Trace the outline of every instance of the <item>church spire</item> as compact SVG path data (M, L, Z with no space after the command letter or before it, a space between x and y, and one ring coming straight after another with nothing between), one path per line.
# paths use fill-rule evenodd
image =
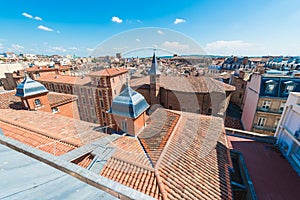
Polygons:
M161 73L158 68L157 58L156 57L155 53L154 51L153 55L151 68L149 72L149 75L160 75Z

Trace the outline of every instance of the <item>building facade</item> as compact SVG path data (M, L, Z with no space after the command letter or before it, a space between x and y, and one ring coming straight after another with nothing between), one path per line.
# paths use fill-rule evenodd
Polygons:
M23 109L31 111L42 111L77 119L79 119L79 115L76 102L77 98L76 96L72 95L50 92L46 89L44 85L32 79L26 74L24 79L17 87L16 93L14 90L5 92L0 94L0 100L1 104L2 104L0 108L5 109L12 109L21 110Z
M277 139L277 143L279 146L282 152L287 158L290 162L293 167L300 176L300 93L291 92L289 96L284 107L283 114L279 122L275 135Z
M91 79L91 85L94 91L95 107L100 125L104 126L108 126L112 128L116 126L116 123L114 119L107 111L109 110L113 100L117 95L119 95L125 82L126 82L128 70L124 68L109 68L103 70L90 73L89 76Z
M243 101L247 84L248 74L249 73L246 73L242 70L240 70L238 74L232 74L232 76L229 83L234 86L235 86L236 90L232 92L232 95L230 101L238 106L242 110L244 106Z
M279 72L276 74L267 72L267 73L262 75L257 73L253 73L247 84L247 86L244 101L243 100L244 107L241 120L245 130L274 135L276 128L277 127L286 102L288 96L290 92L300 92L300 78L297 74L289 75Z

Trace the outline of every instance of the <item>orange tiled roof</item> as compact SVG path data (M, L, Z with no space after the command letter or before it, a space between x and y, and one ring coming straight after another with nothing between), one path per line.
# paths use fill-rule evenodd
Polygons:
M111 144L117 149L115 154L110 158L102 169L100 174L110 179L135 189L158 199L232 199L229 171L231 164L229 152L226 141L223 120L220 118L189 113L183 113L162 109L158 109L150 116L151 122L137 138L124 136L119 138ZM161 120L169 123L168 126L162 126Z
M161 154L163 149L164 149L165 145L174 129L176 124L179 119L180 115L173 112L167 111L163 114L165 115L158 116L159 112L153 113L151 118L151 122L145 130L140 134L138 136L144 149L149 156L153 164L155 165Z
M29 131L25 129L8 124L1 121L0 122L0 126L5 136L6 136L19 141L23 143L37 148L41 150L58 156L76 148L77 147L73 145L66 142L60 141L56 139L43 135Z
M188 92L207 93L214 91L220 91L218 92L227 91L235 91L235 87L230 85L214 79L210 77L201 76L197 77L192 76L188 77L183 77L165 76L161 76L160 79L160 86L168 90L184 92ZM149 78L141 77L143 78L131 79L130 83L132 87L138 87L144 85L149 85Z
M106 69L99 71L89 73L90 76L115 76L120 74L127 73L128 71L128 69L122 68L106 68Z
M38 112L23 110L0 109L0 121L10 125L19 127L28 131L34 133L55 139L56 140L60 140L71 145L78 147L89 143L97 139L101 138L106 135L95 130L99 125L91 123L66 117L45 112Z
M73 76L63 75L47 74L47 76L43 76L37 79L37 81L41 82L56 83L60 83L74 85L85 85L91 82L90 77L87 77L87 76L83 78L79 76Z
M228 116L226 116L225 119L225 125L226 127L238 129L243 130L243 127L240 119Z
M77 96L68 94L57 93L53 92L49 92L47 95L49 100L50 106L53 107L54 107L64 104L74 101L75 101L77 100Z
M101 174L101 175L106 177L112 180L120 183L127 186L144 193L149 195L157 199L161 199L161 193L160 193L157 180L155 176L154 170L149 169L138 166L129 162L118 159L112 157L106 164L104 168L102 169Z
M24 69L28 72L43 71L54 71L58 69L54 68L50 68L47 66L34 66Z
M84 168L87 168L90 164L92 161L94 157L92 154L88 153L88 154L82 156L72 161L72 163L76 164Z
M15 95L16 91L8 91L0 93L0 109L14 109L18 110L21 109L25 109L25 108L20 99L20 97L16 97Z
M1 93L0 94L0 109L13 109L17 110L21 109L25 109L24 105L22 103L20 98L15 96L16 91L9 91ZM47 95L49 100L50 106L53 107L54 107L68 103L76 100L78 98L74 95L66 94L51 92L50 91Z
M69 69L72 67L70 66L62 66L51 68L47 66L34 66L24 69L28 72L43 71L49 71L62 70Z

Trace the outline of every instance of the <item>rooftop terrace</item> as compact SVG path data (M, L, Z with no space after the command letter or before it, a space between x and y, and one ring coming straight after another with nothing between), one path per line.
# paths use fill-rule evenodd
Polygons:
M230 147L241 152L244 158L246 166L248 170L249 174L254 186L256 194L258 199L269 200L276 200L295 199L299 194L300 178L280 152L272 143L268 142L262 142L252 139L248 139L244 137L239 136L227 135L228 142Z

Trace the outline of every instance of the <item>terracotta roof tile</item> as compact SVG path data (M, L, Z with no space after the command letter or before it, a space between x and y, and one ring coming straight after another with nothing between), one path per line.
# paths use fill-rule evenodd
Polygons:
M0 109L14 109L18 110L21 109L25 109L25 108L20 99L20 97L16 97L15 95L16 91L12 90L14 91L9 91L1 92L0 95Z
M155 165L157 161L160 156L162 151L172 132L179 119L180 115L169 111L163 113L159 113L157 112L152 114L150 118L151 122L147 127L147 128L142 131L138 136L140 140L143 147L150 158L153 164Z
M5 123L1 121L0 122L0 126L3 131L4 135L11 138L19 141L23 143L37 148L41 150L58 156L76 148L77 147L73 145L66 142L60 141L54 138L30 131L23 129L19 127L16 127L10 124Z
M51 92L47 94L49 101L51 107L55 107L61 105L71 102L75 101L77 100L77 96L68 94L64 94L60 93Z
M4 122L11 125L16 126L29 131L35 133L58 140L61 140L65 142L74 146L81 146L85 144L88 144L95 140L100 138L105 137L106 134L92 130L97 128L99 125L66 117L45 112L39 112L23 110L0 109L0 121Z
M115 158L111 158L106 164L104 168L101 170L100 175L104 176L114 181L115 181L132 188L149 195L155 198L160 199L160 194L156 178L155 179L154 171L149 169L145 169L132 164L127 163L122 160Z
M184 92L188 92L207 93L214 91L222 92L225 91L235 91L235 87L230 85L214 79L210 77L201 76L197 77L192 76L188 77L183 77L165 76L161 76L160 79L160 86L168 90ZM131 79L130 83L133 88L142 86L143 85L149 85L149 78L142 77L144 78Z
M72 161L71 162L80 166L84 168L87 168L90 164L94 158L94 157L91 153L87 153L89 154L86 154Z
M0 94L0 109L16 109L14 110L26 109L22 103L20 97L16 97L15 95L16 91L14 89L13 91L9 91L1 93ZM50 92L47 94L49 101L51 107L55 107L61 105L77 100L77 97L74 95L58 93L52 92Z
M59 75L51 74L47 74L47 76L43 76L37 79L36 80L43 83L44 82L60 83L74 85L85 85L90 83L91 82L90 77L87 76L82 78L82 77L77 76Z
M122 68L106 68L106 69L99 71L92 72L87 75L94 76L115 76L120 74L127 73L128 71L128 69Z
M51 68L47 66L34 66L24 69L28 72L43 71L53 71L57 70L70 69L73 67L69 66L62 66Z
M100 174L110 179L135 189L158 199L232 199L232 195L228 168L231 167L231 163L224 130L223 120L220 118L189 113L184 113L162 109L157 109L150 117L150 122L143 131L137 138L123 136L114 141L111 146L117 149L116 153L110 158L103 168ZM164 129L165 122L170 122L166 129ZM168 130L172 131L168 135Z
M238 129L243 130L243 127L240 119L228 116L226 116L225 119L225 125L226 127Z

